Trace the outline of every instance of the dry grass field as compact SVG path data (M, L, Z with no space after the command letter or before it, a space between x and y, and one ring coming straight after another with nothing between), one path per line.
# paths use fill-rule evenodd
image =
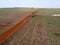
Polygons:
M47 9L40 9L38 13L34 14L31 19L27 22L26 23L26 24L22 26L24 27L22 27L9 38L1 45L60 45L60 17L58 16L48 16L50 15L59 13L57 14L60 14L60 9L54 9L54 12L52 9L48 9L48 12ZM44 12L44 10L45 10L45 11ZM57 10L57 11L56 12L56 10ZM52 12L51 13L51 11L52 11Z
M38 13L36 14L39 15L48 15L46 16L50 15L48 16L55 14L60 14L60 8L40 8Z
M40 16L35 16L30 19L23 27L18 30L20 31L18 31L11 37L9 42L5 42L8 43L5 45L60 45L60 17L44 16L42 16L38 15Z

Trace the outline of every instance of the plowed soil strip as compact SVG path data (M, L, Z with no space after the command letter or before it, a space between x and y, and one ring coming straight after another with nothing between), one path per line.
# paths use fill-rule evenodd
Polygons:
M12 28L0 36L0 43L7 39L8 38L15 32L27 22L31 17L31 15L30 15L22 21Z
M20 40L24 38L26 34L29 30L28 29L30 28L34 21L30 21L32 20L30 18L25 24L12 35L11 35L8 39L1 43L1 45L9 45L10 42L15 42L18 38ZM14 38L17 37L16 39ZM18 37L18 35L19 35L19 36ZM15 39L15 40L14 41L14 39Z

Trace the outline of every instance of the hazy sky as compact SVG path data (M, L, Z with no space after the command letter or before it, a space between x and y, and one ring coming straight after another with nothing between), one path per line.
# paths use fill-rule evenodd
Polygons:
M60 0L0 0L0 8L5 7L34 7L47 8L60 8Z

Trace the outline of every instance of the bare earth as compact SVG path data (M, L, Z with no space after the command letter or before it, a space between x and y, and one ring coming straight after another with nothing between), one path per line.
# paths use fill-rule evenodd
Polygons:
M39 14L39 15L35 15L35 16L33 16L28 22L26 22L27 23L16 32L9 38L4 42L1 45L60 45L60 17L59 16L54 17L54 16L47 16L48 15L47 13L48 11L47 12L45 11L44 14L43 14L43 11L42 12L43 15L41 15ZM44 15L45 13L46 12L47 15ZM50 11L52 13L51 11ZM54 13L55 13L55 12ZM50 14L49 15L50 15Z
M60 18L60 17L44 16L36 16L34 17L33 17L21 28L13 35L8 39L6 39L8 40L4 42L4 44L9 45L60 45L60 35L55 35L56 31L58 34L60 31L60 20L59 22Z
M29 10L17 9L0 9L0 35L7 31L14 26L23 20L31 14L32 14L32 12L36 11L34 10Z

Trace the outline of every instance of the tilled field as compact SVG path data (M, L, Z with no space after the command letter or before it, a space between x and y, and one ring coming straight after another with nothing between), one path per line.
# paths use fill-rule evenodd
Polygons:
M13 34L20 28L18 27L21 27L31 18L32 14L36 13L38 10L37 9L35 10L36 9L29 10L25 9L25 10L18 8L20 9L16 9L10 8L12 9L8 8L10 9L6 8L8 9L0 9L0 44L3 43L5 43L7 41L5 40L9 40L6 38L8 38ZM27 26L29 27L26 27L27 30L30 26ZM25 34L23 33L27 31L22 31L23 34ZM5 44L1 44L3 45Z
M7 45L60 45L60 20L59 22L60 18L60 17L44 16L34 16L22 27L14 34L8 39L3 43L2 44L2 45L6 44Z
M25 18L30 15L27 15L30 13L22 11L18 12L18 11L13 13L13 12L8 11L11 13L5 12L1 14L0 15L0 35L11 28L12 27L19 23L20 22ZM5 14L5 15L4 16L4 14ZM3 30L4 30L4 31L3 32Z
M22 27L15 33L9 38L0 45L2 45L6 44L7 45L17 45L19 42L19 45L20 45L20 43L23 39L24 41L24 39L27 33L28 35L31 28L32 23L33 25L33 20L31 19ZM31 30L31 32L32 32L32 31Z
M0 35L7 31L14 26L23 20L30 15L32 15L32 13L36 10L31 10L27 11L29 10L16 9L0 9ZM3 32L3 30L4 30L4 31Z

